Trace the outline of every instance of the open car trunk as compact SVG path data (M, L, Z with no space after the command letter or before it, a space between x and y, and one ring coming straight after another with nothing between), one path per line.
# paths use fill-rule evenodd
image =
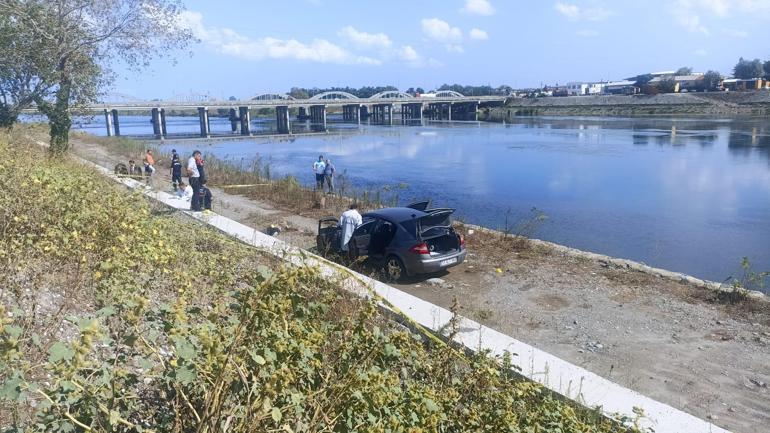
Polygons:
M436 256L456 252L460 250L460 239L451 224L450 216L454 211L454 209L443 208L441 209L427 210L428 215L421 217L418 221L417 227L419 239L427 244L431 256Z

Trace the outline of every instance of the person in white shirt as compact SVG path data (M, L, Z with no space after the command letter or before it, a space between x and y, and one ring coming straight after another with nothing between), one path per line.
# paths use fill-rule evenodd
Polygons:
M325 170L326 166L323 155L319 155L318 160L313 163L313 170L315 174L316 182L316 190L323 190Z
M201 152L196 149L188 160L186 169L189 177L189 185L194 192L200 189L200 173L199 173L197 161L201 159ZM197 194L193 194L191 200L191 210L196 211L202 211L201 206Z
M184 182L180 182L176 193L177 197L186 201L190 201L193 195L193 188L189 185L185 184Z
M343 213L340 219L340 225L342 229L341 236L341 251L348 251L348 244L356 228L362 224L362 217L357 210L357 203L352 203L348 210Z

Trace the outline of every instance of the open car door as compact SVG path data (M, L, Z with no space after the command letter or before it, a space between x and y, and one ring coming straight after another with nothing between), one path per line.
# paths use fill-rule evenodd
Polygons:
M409 204L404 207L409 208L421 211L425 211L428 207L429 206L431 201L430 200L426 200L424 201L420 201Z
M349 256L354 259L358 257L368 255L368 249L371 239L371 235L377 221L376 219L365 221L355 229L348 245Z

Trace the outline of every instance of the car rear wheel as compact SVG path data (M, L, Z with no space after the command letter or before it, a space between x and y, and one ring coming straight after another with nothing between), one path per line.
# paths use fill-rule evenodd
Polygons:
M406 276L406 272L403 264L399 258L395 256L391 255L387 259L385 263L384 270L386 278L390 282L397 282L402 279Z

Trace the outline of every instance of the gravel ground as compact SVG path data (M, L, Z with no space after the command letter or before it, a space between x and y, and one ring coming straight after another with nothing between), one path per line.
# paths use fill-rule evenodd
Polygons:
M722 303L708 290L631 270L614 268L605 263L557 253L545 247L511 246L490 235L477 232L468 236L469 258L465 263L431 279L419 279L396 285L401 289L447 308L458 298L462 314L632 389L738 433L770 432L770 308L769 303L750 300L736 304ZM279 237L301 247L310 248L314 245L316 220L277 209L269 204L215 190L215 211L261 230L274 223L283 229ZM111 168L120 159L106 153L102 147L80 141L74 146L77 154ZM157 179L165 187L168 181Z

